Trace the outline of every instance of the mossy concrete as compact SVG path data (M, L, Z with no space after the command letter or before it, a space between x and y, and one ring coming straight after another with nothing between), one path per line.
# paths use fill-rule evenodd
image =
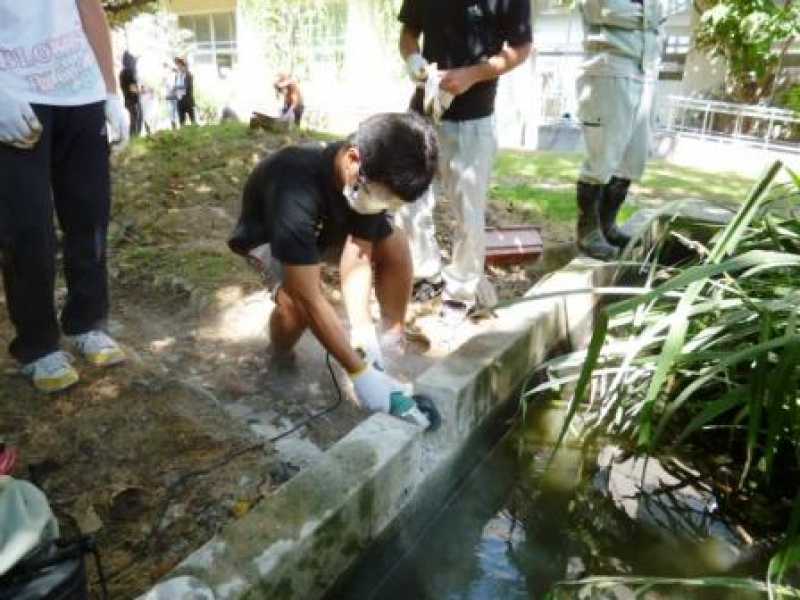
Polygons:
M443 427L432 435L384 414L372 415L326 453L319 463L303 471L240 520L230 523L221 533L177 567L167 580L145 595L146 600L159 600L207 597L222 600L234 599L321 598L335 581L390 524L411 508L422 513L435 509L471 465L469 461L458 463L472 434L510 400L528 372L558 346L570 345L573 332L591 325L594 298L588 293L576 301L555 297L528 301L497 310L496 327L462 345L456 352L424 372L416 382L414 391L432 396L443 415ZM604 285L612 272L597 262L580 258L547 278L530 291L555 291Z
M452 354L423 373L415 382L415 391L432 397L443 415L442 429L431 434L384 414L374 414L324 454L318 463L300 473L241 519L229 524L212 540L189 557L143 598L147 600L242 599L311 599L325 597L340 576L354 565L366 549L383 535L405 532L412 538L426 524L480 457L469 448L477 433L483 431L516 401L516 394L529 372L554 352L584 348L589 337L598 296L585 290L610 284L618 273L607 264L580 257L544 279L528 292L526 300L498 310L493 329L471 339ZM651 225L645 236L645 249L658 239L658 227ZM638 220L631 225L645 228L646 220Z

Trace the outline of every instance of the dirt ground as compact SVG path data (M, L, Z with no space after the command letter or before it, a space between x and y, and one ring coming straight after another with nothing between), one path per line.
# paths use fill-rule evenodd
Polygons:
M83 532L96 535L114 600L135 597L208 539L228 520L242 517L256 502L267 501L274 490L360 422L366 415L346 400L335 409L276 445L271 438L332 404L338 397L315 341L307 336L300 342L315 361L280 370L269 362L264 326L271 303L254 273L226 249L225 242L237 214L240 190L250 168L261 156L296 138L231 126L177 133L166 132L134 144L114 162L114 212L110 235L110 274L113 309L109 330L123 345L130 359L124 365L103 371L78 363L82 382L67 392L49 397L36 394L4 352L0 362L0 439L20 449L21 459L14 475L33 481L46 492L67 537ZM502 299L520 295L552 264L531 264L487 269ZM496 202L487 218L489 225L527 223L527 214L519 209ZM547 248L564 247L570 236L563 226L539 222ZM438 234L443 248L450 248L447 206L438 207ZM0 345L6 347L13 335L4 305L0 310ZM339 302L334 269L326 273L328 295L335 304ZM435 312L434 304L412 307L411 314ZM65 292L61 282L57 295L60 302Z

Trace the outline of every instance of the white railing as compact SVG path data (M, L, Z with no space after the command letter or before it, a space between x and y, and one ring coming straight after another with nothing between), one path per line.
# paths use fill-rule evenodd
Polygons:
M800 115L790 110L758 105L739 104L679 96L668 96L663 113L667 115L663 128L668 131L680 132L703 138L727 138L765 147L774 147L800 153Z

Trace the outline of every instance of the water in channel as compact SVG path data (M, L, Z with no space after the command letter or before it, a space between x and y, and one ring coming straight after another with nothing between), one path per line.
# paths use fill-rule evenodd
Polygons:
M557 587L553 593L555 582L598 575L640 575L670 577L694 577L728 574L733 564L717 544L693 534L677 521L672 532L639 523L602 489L602 474L597 470L595 456L588 460L576 451L565 451L556 465L544 474L548 449L524 443L524 434L508 435L485 459L405 557L394 565L369 597L384 600L505 600L538 598L625 599L643 598L651 600L671 598L742 599L765 597L742 590L657 586L636 595L632 586L619 585L603 588Z

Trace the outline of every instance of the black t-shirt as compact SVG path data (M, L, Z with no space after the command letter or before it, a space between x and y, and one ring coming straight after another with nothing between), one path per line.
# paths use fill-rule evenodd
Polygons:
M349 234L368 241L378 241L388 236L392 230L388 215L384 212L376 215L361 215L350 208L345 197L335 186L334 157L342 142L329 144L313 143L286 147L261 160L249 176L243 191L241 216L228 244L234 252L244 255L252 249L266 243L270 244L272 256L283 263L293 265L315 264L320 262L325 249L342 245Z
M505 41L512 47L532 42L530 0L404 0L397 19L409 28L423 34L422 54L427 61L437 63L440 69L449 69L482 63L500 52ZM484 117L493 114L497 83L496 79L476 84L465 93L456 97L442 118L457 121Z
M135 71L128 68L121 69L119 81L124 100L125 106L135 105L139 100L139 94L131 91L131 86L138 85L138 83Z

